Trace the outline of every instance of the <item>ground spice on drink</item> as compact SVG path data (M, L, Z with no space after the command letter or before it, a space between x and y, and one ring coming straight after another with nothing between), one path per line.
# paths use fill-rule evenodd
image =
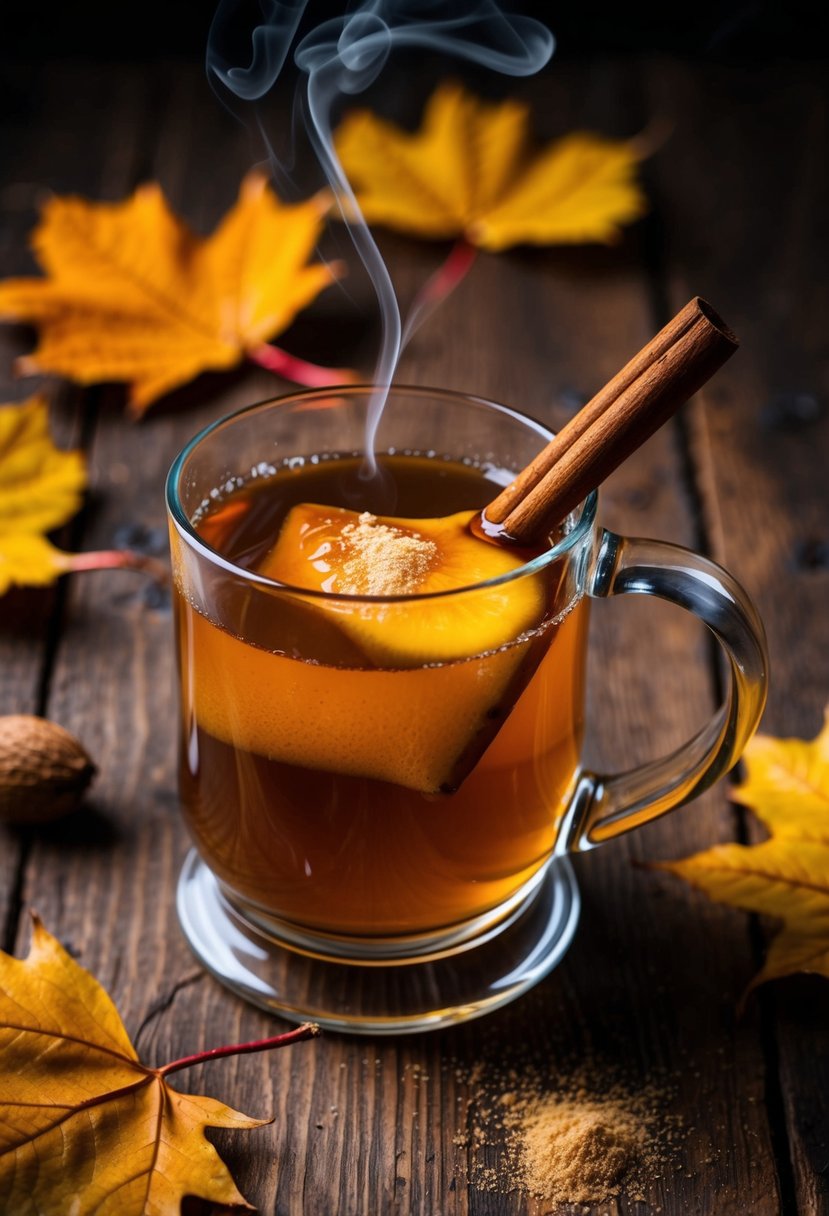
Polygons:
M341 534L344 551L336 590L351 595L404 595L415 591L426 574L437 552L435 543L417 534L411 534L392 526L381 524L375 515L365 512L359 516L358 522L345 525Z

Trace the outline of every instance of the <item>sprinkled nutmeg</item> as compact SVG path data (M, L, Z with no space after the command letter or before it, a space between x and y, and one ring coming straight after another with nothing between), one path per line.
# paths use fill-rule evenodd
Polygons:
M15 824L43 823L58 819L74 810L97 770L89 756L75 737L54 722L30 715L0 715L0 821Z

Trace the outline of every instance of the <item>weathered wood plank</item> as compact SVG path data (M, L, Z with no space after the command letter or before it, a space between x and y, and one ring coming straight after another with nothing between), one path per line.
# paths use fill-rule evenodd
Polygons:
M829 253L825 223L829 176L820 148L825 147L829 112L824 74L817 64L711 67L703 74L673 64L658 64L650 74L654 108L676 120L676 134L653 164L668 219L668 259L674 300L691 289L709 293L743 338L743 350L708 392L701 394L692 418L693 451L705 521L714 552L736 572L753 594L767 627L771 654L771 694L763 729L772 734L809 737L817 733L829 686L829 654L825 645L829 576L829 500L826 474L829 445L828 381ZM798 1210L809 1215L829 1211L826 1155L829 1079L826 1046L829 1000L823 980L801 980L780 983L757 998L777 1028L779 1060L769 1059L772 1099L784 1105ZM747 817L747 838L761 838L755 821Z
M129 186L128 147L117 134L118 123L133 124L135 98L126 81L92 70L84 73L85 89L79 92L70 118L65 105L68 88L77 89L77 69L69 74L54 65L50 71L29 66L4 71L2 139L3 177L0 189L0 276L24 275L38 272L28 248L29 234L37 220L38 209L49 191L75 190L96 197L112 196ZM64 587L47 589L15 589L0 601L0 711L7 713L42 713L64 602ZM31 333L24 327L0 326L0 401L20 401L39 391L45 393L51 404L52 429L59 446L73 447L83 443L85 400L77 389L38 377L14 380L13 360L31 348ZM4 946L10 947L17 932L20 867L32 840L26 830L10 832L0 828L0 905ZM80 541L83 519L77 518L60 531L57 542L70 549ZM106 107L114 126L101 123L100 116Z

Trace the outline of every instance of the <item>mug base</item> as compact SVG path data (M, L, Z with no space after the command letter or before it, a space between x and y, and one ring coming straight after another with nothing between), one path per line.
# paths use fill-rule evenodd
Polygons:
M178 883L177 908L183 932L200 962L214 977L251 1003L294 1022L314 1021L326 1029L359 1034L396 1034L436 1029L479 1017L516 999L550 972L563 959L575 933L580 911L580 898L571 863L566 857L556 858L528 897L496 928L454 950L442 949L435 957L388 965L338 958L325 959L305 954L256 925L225 895L215 877L194 848L186 858Z

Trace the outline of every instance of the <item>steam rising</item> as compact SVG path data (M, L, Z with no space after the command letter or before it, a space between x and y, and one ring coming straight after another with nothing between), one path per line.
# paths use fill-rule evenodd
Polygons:
M375 81L395 48L404 47L448 54L505 74L522 77L537 72L551 59L555 40L545 26L530 17L503 14L493 0L460 3L456 0L364 0L353 12L323 22L300 39L294 50L294 61L305 75L303 105L309 136L350 232L356 250L368 272L377 295L382 323L382 341L374 377L376 385L390 385L401 349L401 317L389 274L367 225L362 220L354 195L334 152L331 118L334 105L341 96L360 94ZM207 70L239 99L253 102L270 91L285 64L309 0L259 0L263 19L251 32L252 55L247 67L229 63L220 49L238 24L239 0L220 0L209 35ZM365 450L372 460L374 441L386 394L378 390L370 406Z

